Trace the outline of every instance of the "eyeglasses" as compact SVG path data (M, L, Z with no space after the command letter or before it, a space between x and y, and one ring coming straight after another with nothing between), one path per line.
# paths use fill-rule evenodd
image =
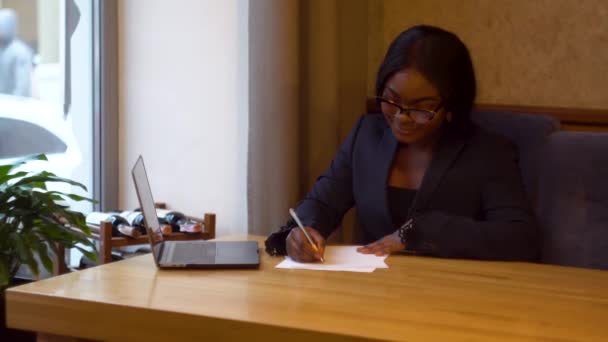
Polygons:
M382 112L391 116L395 117L396 115L403 114L407 115L410 119L419 124L425 124L431 121L443 105L443 100L436 106L434 110L419 109L414 107L405 107L393 101L386 98L380 96L376 96L377 101L379 101L381 105Z

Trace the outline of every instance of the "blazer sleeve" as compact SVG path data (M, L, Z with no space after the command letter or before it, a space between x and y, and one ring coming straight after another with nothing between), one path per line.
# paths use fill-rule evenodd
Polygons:
M344 215L354 204L352 177L352 156L358 133L362 125L364 115L358 121L338 150L328 169L317 179L312 189L297 206L295 210L303 225L315 228L326 238L338 227ZM289 219L286 224L266 240L266 251L273 255L286 254L285 241L290 230L296 226L294 219Z
M453 216L443 212L431 211L414 213L415 221L411 242L406 248L422 254L453 258L467 258L491 260L537 260L539 255L537 222L525 195L517 162L517 154L512 146L505 145L505 149L496 154L491 163L486 164L490 169L490 175L482 188L482 219L478 220L468 217Z

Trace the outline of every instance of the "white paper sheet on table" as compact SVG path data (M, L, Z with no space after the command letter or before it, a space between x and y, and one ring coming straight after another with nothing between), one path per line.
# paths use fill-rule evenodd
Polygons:
M373 255L368 255L359 253L355 250L360 246L327 246L325 250L324 263L299 263L287 256L284 261L278 264L275 268L292 269L305 269L310 270L333 271L364 272L368 273L373 271L377 268L389 268L384 261L387 256L380 257Z

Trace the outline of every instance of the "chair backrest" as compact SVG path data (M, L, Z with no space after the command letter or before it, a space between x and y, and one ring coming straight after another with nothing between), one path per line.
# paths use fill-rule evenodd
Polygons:
M545 146L539 170L538 204L537 213L542 231L542 247L541 261L546 263L604 269L608 269L608 133L574 132L556 132L549 137Z
M537 193L539 157L547 138L550 134L559 130L560 124L558 120L552 117L546 115L521 113L498 111L474 111L471 116L472 121L481 127L491 132L502 135L512 142L518 148L519 158L519 164L523 181L528 197L532 203L536 203L536 193Z

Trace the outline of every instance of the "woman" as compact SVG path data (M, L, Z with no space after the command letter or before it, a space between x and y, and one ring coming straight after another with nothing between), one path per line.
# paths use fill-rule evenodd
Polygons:
M340 223L346 211L355 205L365 245L358 250L362 253L381 255L403 250L429 256L498 260L533 260L537 258L537 227L524 192L514 148L504 139L484 131L471 123L469 118L476 92L475 76L469 52L456 35L438 28L429 26L415 26L401 33L391 44L377 75L376 96L383 113L363 115L341 146L329 168L317 181L312 190L295 209L320 252L315 252L300 229L292 229L296 226L292 220L266 240L267 251L272 254L287 254L297 261L306 262L321 260L325 245L325 240Z

